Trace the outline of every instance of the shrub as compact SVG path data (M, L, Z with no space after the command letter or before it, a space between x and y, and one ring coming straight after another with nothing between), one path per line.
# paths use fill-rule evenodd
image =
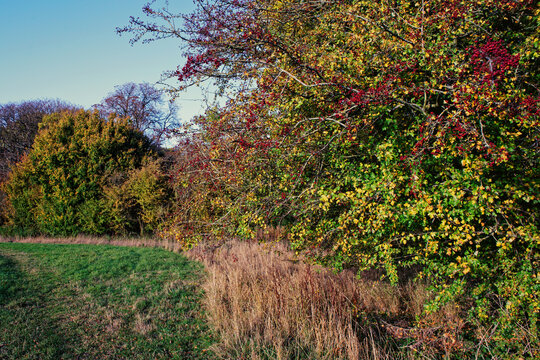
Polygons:
M535 1L399 1L305 1L198 0L199 6L183 28L171 29L175 15L145 7L151 23L133 17L131 25L119 31L133 31L136 40L151 37L177 36L187 41L187 62L169 75L180 81L179 88L214 77L220 86L230 80L238 90L216 115L203 117L189 165L205 181L209 202L186 216L172 219L178 229L222 230L225 223L229 234L251 238L260 226L288 225L292 247L338 270L347 267L383 270L383 275L394 284L413 273L419 281L427 279L438 295L426 307L430 312L455 299L470 313L471 336L499 346L492 356L536 356L537 322L540 311L539 172L539 75L540 63L539 8ZM197 204L197 186L178 176L189 203Z
M112 188L126 190L130 183L139 184L140 173L145 166L153 166L154 172L144 172L147 181L152 182L153 198L162 193L159 172L150 160L156 157L147 138L128 124L127 120L116 118L103 119L96 112L80 111L76 113L67 112L57 113L45 117L31 151L18 163L4 186L10 206L8 217L12 228L26 229L38 233L54 235L121 233L150 230L156 225L151 213L155 208L150 208L142 198L146 195L141 192L143 185L125 194L116 192L117 197L111 197Z

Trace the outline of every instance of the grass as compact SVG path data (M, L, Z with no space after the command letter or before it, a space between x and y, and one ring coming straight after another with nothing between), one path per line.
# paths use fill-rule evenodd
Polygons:
M204 319L201 303L200 279L204 278L202 267L180 255L162 249L89 245L0 243L0 358L13 359L155 359L159 358L176 359L195 359L214 358L208 350L213 339Z
M375 360L390 359L455 359L466 358L461 356L463 320L453 303L424 318L429 322L425 328L415 328L415 319L423 314L425 302L432 296L425 285L409 283L394 287L385 282L357 278L353 271L345 271L337 274L319 266L307 263L293 253L285 244L276 242L261 243L253 242L228 241L221 244L202 244L187 252L188 257L204 263L209 274L203 286L205 293L204 304L210 324L219 335L220 341L212 346L217 357L225 359L327 359Z
M300 259L277 236L262 235L262 243L230 240L203 242L184 254L199 262L194 263L175 253L181 250L178 243L149 239L113 239L93 237L59 238L0 238L14 243L0 243L0 359L112 358L131 359L175 358L186 359L321 359L381 360L386 359L432 359L493 358L485 355L486 341L470 342L463 310L453 302L433 313L424 314L424 305L434 296L423 283L408 283L392 286L369 275L360 279L350 270L338 274ZM206 276L202 273L201 262L206 267ZM114 243L125 247L110 246Z
M300 261L284 245L275 243L265 247L259 244L232 241L218 247L197 247L188 252L189 257L204 262L210 275L204 284L205 296L204 303L210 323L220 335L220 342L212 348L221 358L234 359L387 359L409 358L408 351L399 351L397 342L381 326L381 319L403 316L400 290L383 283L358 281L352 272L336 274L317 266L307 264Z
M179 252L183 249L179 242L153 238L137 237L120 237L98 236L79 235L74 237L64 237L30 236L4 236L0 235L0 242L30 243L37 244L75 244L98 245L111 245L118 246L141 247L162 248L174 252Z

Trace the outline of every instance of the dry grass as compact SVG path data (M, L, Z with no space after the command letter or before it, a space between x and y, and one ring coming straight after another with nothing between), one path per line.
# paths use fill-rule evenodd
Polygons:
M180 243L171 241L153 238L140 238L118 237L91 236L85 235L77 235L79 236L65 238L59 237L47 237L43 236L29 237L21 237L17 236L9 237L0 236L0 242L34 243L39 244L75 244L98 245L133 246L131 247L159 247L177 253L183 250Z
M393 287L384 283L357 279L351 271L336 274L317 266L307 264L301 261L281 243L262 244L231 241L219 246L202 245L189 251L188 256L201 261L206 265L209 275L204 287L206 292L205 305L211 325L219 332L221 339L215 350L224 359L388 359L413 358L412 349L399 349L392 332L404 327L389 324L401 318L412 317L422 312L423 308L415 299L428 296L424 286Z

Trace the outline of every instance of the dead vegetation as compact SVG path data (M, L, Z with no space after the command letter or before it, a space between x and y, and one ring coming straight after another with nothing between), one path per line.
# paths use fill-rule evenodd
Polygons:
M439 335L457 321L456 313L445 309L431 316L430 327L422 330L411 328L414 319L422 315L424 303L430 295L425 286L408 284L399 288L383 282L358 279L353 272L345 271L337 274L318 266L308 264L297 257L282 243L251 243L231 241L219 245L201 245L187 252L189 257L203 262L207 266L208 278L204 285L207 315L211 324L220 335L220 341L214 349L222 358L233 359L396 359L417 358L417 350L437 357L454 349L458 341L457 336L439 339ZM426 351L428 344L432 350Z
M48 237L44 236L26 237L13 236L9 237L0 236L0 242L36 243L39 244L75 244L98 245L133 246L131 247L159 247L170 251L179 252L182 250L180 243L162 239L138 237L113 237L99 236L80 235L73 237L68 237L64 238L60 237Z

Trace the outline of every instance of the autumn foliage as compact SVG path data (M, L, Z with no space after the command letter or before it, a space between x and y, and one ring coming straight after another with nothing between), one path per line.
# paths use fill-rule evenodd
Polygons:
M225 106L209 110L180 149L173 184L180 203L164 234L192 245L203 236L233 235L248 238L270 226L286 226L292 247L334 268L380 269L393 284L411 276L429 281L438 296L426 306L428 313L451 300L459 301L473 329L491 329L490 338L481 340L498 344L500 354L531 354L531 342L537 341L537 321L540 310L539 204L539 75L540 61L539 6L533 1L347 1L199 0L196 12L184 18L183 27L173 27L177 17L165 8L147 6L144 10L150 21L133 18L129 26L118 31L134 34L133 41L174 37L183 40L188 61L169 74L179 82L178 89L213 78L218 89L234 94ZM419 320L419 326L432 326L425 321Z
M155 229L161 210L165 205L166 189L157 164L156 156L150 146L150 141L140 132L129 125L127 119L111 118L105 120L96 112L81 111L77 112L60 112L45 117L30 152L13 168L7 181L3 186L7 195L9 224L13 231L54 235L144 233Z
M187 61L167 73L177 90L209 81L223 100L185 126L171 129L170 118L134 98L135 84L127 84L101 106L104 114L126 106L125 118L102 118L98 112L60 112L45 117L30 152L12 168L3 189L7 206L2 213L11 228L51 235L153 233L189 248L203 241L231 237L248 240L265 238L265 234L279 229L293 250L310 260L336 270L353 269L357 275L378 274L387 286L412 282L430 289L423 308L415 313L409 339L428 334L447 351L466 356L503 358L539 356L538 321L540 310L540 165L539 161L540 75L540 6L533 0L315 1L281 0L196 0L197 9L190 15L179 15L155 2L144 7L145 19L135 18L120 33L131 33L133 42L175 38L183 44ZM164 131L178 135L180 143L167 159L167 171L141 130L151 131L158 141ZM346 313L348 321L361 321L363 315ZM440 318L440 313L452 313L452 322ZM162 93L151 88L157 102Z

